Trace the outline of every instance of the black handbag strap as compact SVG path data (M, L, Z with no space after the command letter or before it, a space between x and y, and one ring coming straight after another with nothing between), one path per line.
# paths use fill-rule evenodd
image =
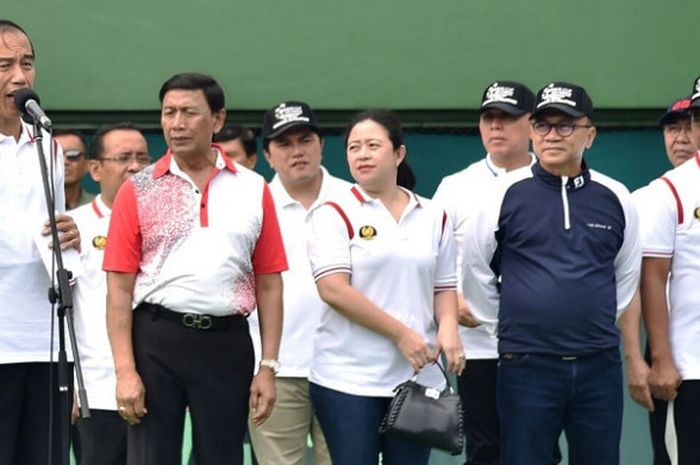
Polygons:
M432 364L437 365L444 377L446 384L446 388L442 392L446 390L451 394L455 394L455 390L445 370L439 362L440 361L433 361ZM427 365L425 365L422 369L415 373L411 379L411 381L416 382L419 374Z

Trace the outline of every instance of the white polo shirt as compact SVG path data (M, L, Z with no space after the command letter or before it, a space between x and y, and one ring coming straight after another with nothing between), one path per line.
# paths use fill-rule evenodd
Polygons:
M114 203L103 270L136 274L134 305L144 302L162 305L176 312L207 314L218 316L237 314L247 315L256 308L255 275L281 272L288 269L272 197L267 184L261 176L230 161L215 144L217 152L216 161L203 193L179 167L170 152L155 163L136 174L122 184Z
M463 170L443 178L432 199L441 204L450 217L454 230L456 245L456 267L460 293L464 293L467 304L471 308L474 304L466 291L468 283L464 283L464 278L462 274L462 266L464 254L464 237L468 221L483 203L485 195L495 190L491 187L508 171L495 165L488 153L485 158L473 163ZM460 335L467 359L498 359L497 347L498 341L497 336L490 331L483 325L474 328L470 328L459 325ZM531 153L530 166L536 162L536 157Z
M47 295L50 284L50 276L41 259L34 238L42 228L44 221L48 218L36 142L33 137L33 127L23 122L18 142L13 136L0 135L0 303L0 319L0 363L47 362L50 356L51 308ZM51 143L48 134L43 132L43 147L49 172L53 171L54 204L56 211L63 212L65 204L63 181L64 162L62 152L56 143ZM54 355L58 347L57 317L54 317ZM51 151L53 147L55 163L51 169Z
M309 257L315 281L334 273L349 273L351 285L380 308L418 333L430 344L434 343L436 329L434 310L434 293L445 290L456 290L457 281L454 264L454 239L450 220L437 204L407 191L410 199L398 222L392 216L380 200L372 198L356 185L313 211L310 222L311 230L308 242ZM413 368L390 339L348 319L328 305L324 305L321 321L315 336L310 381L328 388L355 395L379 397L390 397L394 388L412 376Z
M278 377L309 377L313 346L312 341L324 305L319 296L311 271L307 250L308 219L311 211L336 192L348 191L353 185L339 178L330 175L322 166L322 182L318 197L307 211L300 202L295 200L288 194L277 174L270 183L270 189L275 205L289 267L287 271L282 272L283 289L284 322L279 355L281 367ZM257 366L261 356L259 320L256 313L252 313L249 319L250 330L255 349Z
M672 258L668 287L670 343L675 363L684 380L700 380L700 289L698 285L700 274L700 151L695 157L664 174L661 178L654 181L639 194L634 196L640 218L644 257Z
M107 333L106 318L106 275L102 268L105 247L107 240L111 211L103 202L100 194L90 202L69 212L81 232L82 245L80 254L84 273L77 278L74 290L74 318L76 335L89 405L91 409L116 410L115 390L116 384L112 355Z

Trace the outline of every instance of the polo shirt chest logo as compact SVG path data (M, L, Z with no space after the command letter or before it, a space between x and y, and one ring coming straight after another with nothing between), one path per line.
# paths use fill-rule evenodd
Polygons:
M359 232L359 237L365 240L370 240L374 239L377 235L377 229L370 225L365 225L360 227Z
M95 249L100 250L104 250L107 242L107 237L102 235L96 235L92 240L92 244Z

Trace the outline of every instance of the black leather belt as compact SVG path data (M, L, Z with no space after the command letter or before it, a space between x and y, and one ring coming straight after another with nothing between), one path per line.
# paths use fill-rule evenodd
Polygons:
M143 302L136 307L134 311L143 312L150 314L153 320L160 319L179 324L188 328L205 331L217 331L229 329L242 329L247 328L247 319L242 315L217 316L193 313L185 313L173 311L161 305Z

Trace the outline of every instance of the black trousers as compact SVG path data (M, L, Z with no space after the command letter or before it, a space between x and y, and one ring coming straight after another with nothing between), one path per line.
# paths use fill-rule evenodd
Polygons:
M500 465L500 433L497 403L497 381L498 359L469 359L466 364L462 375L458 377L458 389L463 407L463 422L466 441L466 460L465 465ZM560 463L562 456L559 448L557 445L551 463L555 465Z
M458 389L463 407L463 422L466 441L466 465L499 465L499 421L496 396L497 359L476 359L467 361L462 375L458 377Z
M116 411L91 409L89 418L79 418L76 422L73 429L73 446L78 465L126 465L126 448L127 424Z
M72 405L72 370L68 377L71 381L67 395L60 395L58 389L58 370L57 363L30 363L0 364L0 463L4 465L47 465L49 461L49 428L50 420L52 425L51 448L51 460L54 465L60 465L68 456L70 410ZM50 418L50 396L52 400L52 418ZM52 371L52 385L49 384Z
M186 327L180 323L166 320L144 311L135 310L133 324L133 344L137 370L144 384L147 413L138 425L128 427L128 439L127 464L132 465L181 465L181 460L185 410L189 405L192 422L194 455L198 465L243 464L243 440L248 413L248 402L254 362L253 348L246 321L242 320L243 325L235 325L222 330L200 330Z
M700 464L700 380L690 380L682 382L678 390L678 394L674 402L674 424L676 433L675 438L678 454L679 465L695 465ZM651 436L654 453L654 465L671 465L665 444L665 436L668 402L654 398L655 412L649 414Z

